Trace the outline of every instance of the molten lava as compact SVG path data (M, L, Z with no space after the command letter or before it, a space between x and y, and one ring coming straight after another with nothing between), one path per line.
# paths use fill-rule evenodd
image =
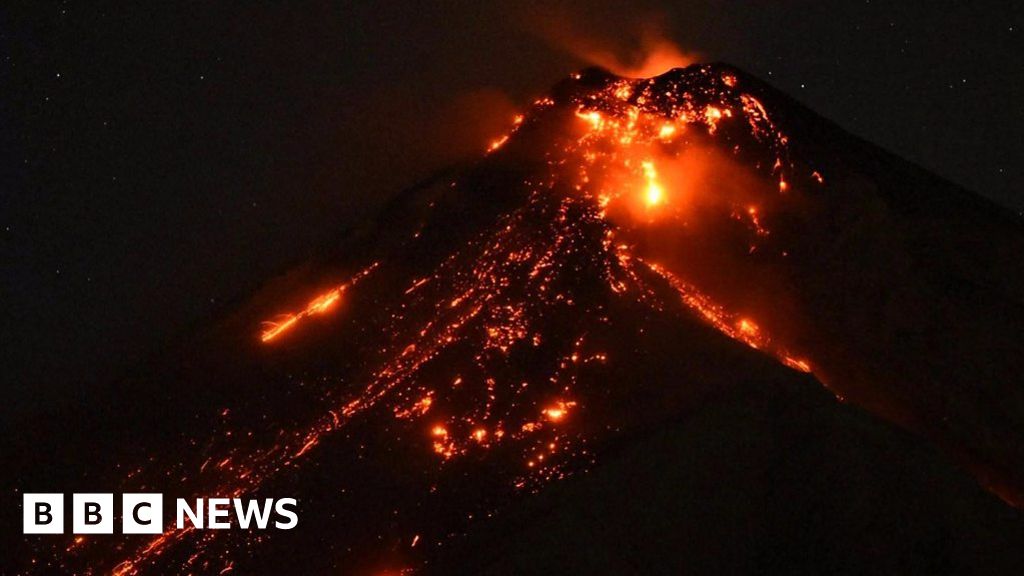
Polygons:
M328 313L341 298L346 291L375 269L379 263L373 263L346 282L316 297L308 303L305 309L295 313L285 314L277 320L264 322L264 329L260 335L261 341L265 343L272 341L293 328L302 320L308 317Z
M791 307L773 283L786 283L763 271L791 257L785 228L792 223L793 204L825 186L821 171L790 159L789 138L757 95L732 70L695 66L650 79L625 79L594 71L579 73L513 121L513 130L490 143L483 166L513 174L493 198L481 198L470 176L449 182L448 193L477 195L474 201L495 211L473 226L470 210L454 212L432 224L433 200L425 204L427 216L408 229L396 225L389 247L350 265L354 274L298 310L266 323L257 336L265 345L287 337L311 317L323 316L343 329L358 330L365 347L351 352L316 343L339 355L351 353L312 414L242 431L226 424L216 435L189 440L198 453L162 469L134 472L127 485L173 478L195 490L220 496L248 497L307 472L314 454L349 447L363 459L361 434L374 433L380 446L426 462L428 494L443 490L445 470L460 478L486 466L488 494L495 500L540 489L545 483L588 469L594 458L590 445L617 432L620 421L607 419L616 409L602 405L612 386L600 378L610 363L632 361L626 349L605 349L609 334L643 325L641 318L695 319L799 372L817 372L819 363L785 313ZM88 565L124 575L154 571L231 570L240 555L263 537L238 537L171 527L162 535L88 553L98 539L62 546L56 566ZM402 549L439 545L455 531L437 533L422 525L402 525ZM273 356L281 347L267 345L260 352ZM346 315L334 314L344 300Z

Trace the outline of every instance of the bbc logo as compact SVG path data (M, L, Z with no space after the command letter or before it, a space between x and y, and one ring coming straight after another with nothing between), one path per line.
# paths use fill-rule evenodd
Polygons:
M114 495L107 493L72 494L71 520L73 534L114 534ZM24 493L23 498L23 534L64 534L64 495L60 493ZM120 530L125 534L159 534L163 532L163 495L159 494L124 493L121 500L122 521Z

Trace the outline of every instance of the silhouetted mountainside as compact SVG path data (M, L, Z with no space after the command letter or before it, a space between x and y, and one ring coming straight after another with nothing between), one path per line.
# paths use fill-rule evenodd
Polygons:
M971 478L950 468L948 460L909 434L897 431L854 408L836 403L826 392L809 389L807 381L779 374L767 377L764 368L755 376L699 410L631 436L605 451L601 463L585 476L557 484L507 514L480 526L434 568L431 573L516 574L578 573L583 574L1010 574L1024 555L1019 545L1024 529L1020 513L980 490Z
M1024 228L1015 216L841 131L775 90L729 66L706 64L634 81L589 69L553 87L474 165L403 192L376 218L267 285L228 316L137 371L99 411L64 423L71 436L32 440L15 483L39 491L160 491L170 496L298 497L300 525L290 532L168 530L162 537L113 535L78 541L26 538L16 546L37 561L18 570L138 574L291 573L417 571L443 573L817 573L938 572L1000 574L1021 562L1022 517L971 479L1011 501L1021 494L1024 460L1021 328L1024 324Z

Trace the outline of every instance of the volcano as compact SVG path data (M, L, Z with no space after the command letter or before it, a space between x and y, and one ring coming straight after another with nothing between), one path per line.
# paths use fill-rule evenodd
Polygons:
M133 574L478 573L1005 573L1024 560L1024 519L1016 508L1024 496L1024 226L1017 216L845 132L759 80L729 65L713 64L677 69L649 79L626 79L592 68L562 80L473 161L398 194L379 215L267 284L223 317L135 371L93 413L63 420L74 435L33 441L21 451L18 484L39 491L159 492L180 497L297 497L300 523L291 531L197 530L172 526L160 536L29 537L14 545L30 560L16 571Z

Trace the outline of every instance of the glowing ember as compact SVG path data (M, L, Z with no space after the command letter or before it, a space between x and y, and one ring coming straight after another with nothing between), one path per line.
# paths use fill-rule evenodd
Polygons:
M547 419L552 422L559 422L566 418L570 407L575 406L575 402L566 402L558 401L555 405L545 408L542 412Z

